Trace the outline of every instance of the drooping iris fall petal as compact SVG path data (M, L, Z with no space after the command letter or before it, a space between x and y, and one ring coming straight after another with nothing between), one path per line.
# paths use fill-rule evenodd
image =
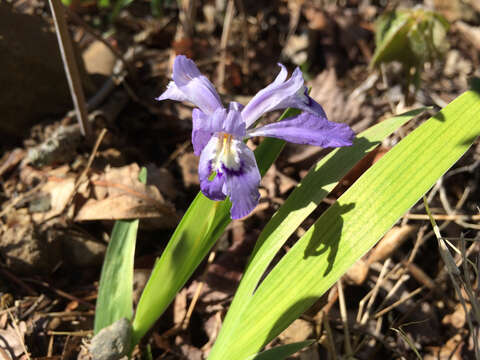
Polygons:
M352 144L354 133L348 125L340 123L330 122L325 118L321 118L315 115L305 112L297 116L256 128L247 131L248 137L261 136L279 138L293 143L302 144L307 144L324 147L333 147L348 146Z

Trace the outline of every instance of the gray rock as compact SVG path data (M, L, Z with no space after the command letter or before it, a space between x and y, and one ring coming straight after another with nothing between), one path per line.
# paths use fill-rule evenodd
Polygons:
M98 334L93 337L89 346L89 350L93 360L117 360L128 357L131 341L132 331L130 322L126 318L122 318L111 325L101 330Z

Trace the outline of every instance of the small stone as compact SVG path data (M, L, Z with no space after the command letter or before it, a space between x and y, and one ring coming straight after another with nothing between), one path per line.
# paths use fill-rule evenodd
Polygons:
M132 331L130 322L126 318L122 318L111 325L101 330L98 334L93 337L89 347L88 347L93 360L117 360L128 357L128 353L131 345L131 341Z

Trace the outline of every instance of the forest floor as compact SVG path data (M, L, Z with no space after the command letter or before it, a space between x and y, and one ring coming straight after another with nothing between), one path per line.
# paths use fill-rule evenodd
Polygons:
M159 16L153 17L149 1L139 0L124 8L112 19L112 8L99 8L95 1L73 1L66 13L77 53L88 104L92 133L83 138L77 125L53 27L48 2L41 0L17 0L0 4L0 48L13 56L0 57L2 93L0 128L0 348L1 359L56 359L89 358L85 347L91 337L100 270L115 219L141 218L135 258L134 298L136 304L155 261L199 189L197 170L198 161L191 146L191 106L179 102L155 102L168 83L174 56L182 53L195 60L201 71L212 80L224 100L245 103L277 76L280 61L291 71L301 65L313 98L323 106L330 120L349 124L357 133L392 115L428 105L431 115L468 89L471 78L479 76L480 32L480 3L476 1L396 1L395 7L433 6L449 20L448 51L440 60L424 65L420 86L412 102L405 99L405 80L397 63L387 64L382 72L368 68L375 50L374 19L395 6L375 1L329 1L299 0L267 1L237 0L230 12L228 1L191 2L193 9L179 10L177 2L165 1ZM468 325L469 316L445 271L423 204L415 205L384 238L309 310L268 346L313 339L318 342L293 357L306 360L347 358L351 354L357 359L474 359L474 341ZM134 351L134 358L175 359L205 359L213 344L260 231L306 173L329 149L289 143L261 182L261 202L251 215L230 225L214 249L215 260L203 263L177 296L173 304ZM427 195L444 237L478 239L480 187L480 149L478 141ZM400 129L345 177L281 250L284 254L326 208L370 166L426 118L427 113ZM478 266L480 248L475 241L467 243L466 256ZM154 207L138 207L146 199L172 209L168 215ZM137 181L140 167L148 168L147 186ZM346 304L346 317L341 315L339 301ZM478 293L478 276L471 280ZM191 302L200 286L199 300ZM274 120L279 114L271 114L265 121ZM258 145L258 139L249 143L252 148ZM184 323L189 308L193 311ZM468 297L463 293L469 311ZM459 249L460 241L452 240Z

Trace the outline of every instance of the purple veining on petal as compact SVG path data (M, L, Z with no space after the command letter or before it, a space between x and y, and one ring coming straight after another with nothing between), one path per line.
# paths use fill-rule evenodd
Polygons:
M240 163L238 169L230 169L223 164L221 165L221 169L223 173L225 173L226 176L238 176L243 175L245 165L243 161L240 161Z
M260 196L258 189L261 178L253 152L242 142L238 142L237 149L242 165L239 169L233 171L230 169L225 173L226 183L226 192L232 202L231 215L232 219L238 219L247 215L255 208L258 203Z
M199 163L199 177L200 185L201 189L205 196L213 200L221 200L225 199L226 195L223 191L225 181L225 177L224 177L217 173L214 179L210 180L212 174L214 169L212 167L212 162L215 158L217 154L217 149L218 139L213 135L201 153Z

